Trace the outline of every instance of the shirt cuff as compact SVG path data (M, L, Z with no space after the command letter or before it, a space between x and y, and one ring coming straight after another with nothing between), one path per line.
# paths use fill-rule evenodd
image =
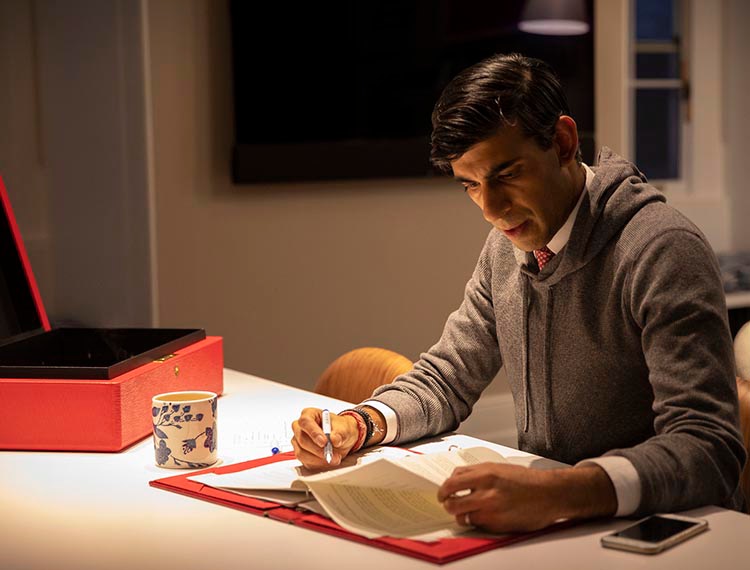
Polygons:
M386 445L395 440L398 429L398 422L396 414L394 410L382 402L374 400L368 400L360 404L360 406L369 406L379 411L384 417L386 424L386 433L384 438L380 443L380 445Z
M630 460L621 456L607 456L580 461L576 466L589 463L597 464L604 470L609 477L615 490L618 505L615 516L619 517L631 515L639 507L641 496L640 478L635 468Z

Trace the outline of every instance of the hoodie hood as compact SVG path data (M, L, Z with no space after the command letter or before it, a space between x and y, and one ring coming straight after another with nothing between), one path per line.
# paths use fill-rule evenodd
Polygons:
M607 147L602 147L597 159L597 164L592 168L594 175L592 183L585 189L586 193L579 209L569 241L558 255L559 260L550 261L555 270L549 273L536 274L523 267L529 259L529 254L516 248L515 255L524 272L533 279L552 285L585 265L595 258L611 239L616 236L637 212L649 203L666 201L664 195L657 189L647 183L647 179L635 165L621 157Z

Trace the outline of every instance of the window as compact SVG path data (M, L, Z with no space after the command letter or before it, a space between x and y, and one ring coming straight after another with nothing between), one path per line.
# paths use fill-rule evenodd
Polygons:
M685 177L685 148L688 136L689 106L689 93L685 57L687 15L681 0L635 0L635 18L632 67L633 141L635 162L650 180L681 182Z
M734 69L743 64L741 55L727 51L729 44L727 30L738 30L736 11L721 0L596 0L596 38L596 116L597 144L609 146L625 158L637 164L649 180L664 191L670 203L699 226L716 251L728 251L731 245L732 205L729 200L726 167L726 155L735 156L737 144L727 149L727 127L736 124L735 114L742 110L740 80L728 90L729 80L734 80ZM658 87L667 93L650 93L661 98L661 112L648 110L646 90L656 91ZM638 38L638 4L645 6L640 13L641 29L650 25L660 30L660 42L644 30ZM661 156L661 172L653 163L660 152ZM639 72L636 68L639 53L643 54ZM665 17L661 20L649 13L650 9ZM636 111L637 95L642 95L640 109ZM659 152L647 150L652 143ZM642 129L650 129L657 134L650 134ZM640 130L637 115L640 110ZM738 40L743 37L735 31Z

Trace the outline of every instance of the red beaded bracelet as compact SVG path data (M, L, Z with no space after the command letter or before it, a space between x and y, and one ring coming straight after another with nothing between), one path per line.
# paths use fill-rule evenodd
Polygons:
M351 452L355 452L360 450L364 443L367 435L367 426L366 426L363 418L356 411L352 410L345 410L338 414L340 416L345 416L343 415L354 417L357 422L358 432L358 436L357 440L351 450Z

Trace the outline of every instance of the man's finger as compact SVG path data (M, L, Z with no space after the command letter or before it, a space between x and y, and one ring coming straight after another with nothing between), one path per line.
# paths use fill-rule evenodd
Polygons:
M443 506L448 513L457 516L470 512L479 511L487 506L487 496L486 491L480 489L461 496L454 495L447 498L443 501Z
M301 430L307 434L315 443L321 447L325 445L327 439L321 427L322 413L320 409L314 408L305 408L302 412L298 420L298 424Z
M472 469L467 469L457 474L452 475L445 480L438 490L438 501L443 501L457 493L464 491L471 491L477 487L477 482L479 477Z
M322 459L310 453L299 445L299 444L294 438L291 441L296 457L303 465L305 467L311 470L318 470L322 467L321 463Z
M292 441L297 443L299 447L312 455L322 458L324 454L324 448L320 446L310 438L307 434L302 431L300 431L298 435L296 434Z

